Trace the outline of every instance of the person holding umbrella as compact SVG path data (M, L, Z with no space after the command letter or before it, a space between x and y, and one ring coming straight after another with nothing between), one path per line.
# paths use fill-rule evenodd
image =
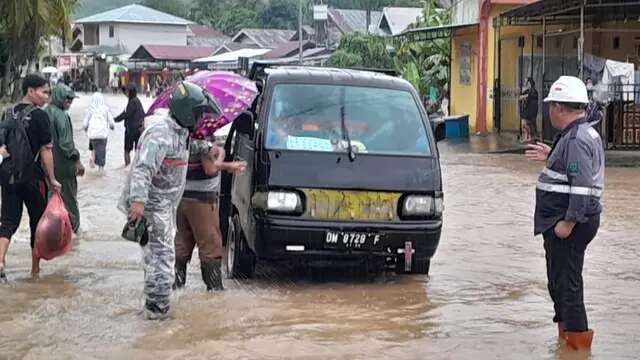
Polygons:
M125 134L124 155L125 167L129 166L131 160L130 153L137 145L143 129L145 113L141 103L137 96L137 88L134 83L130 83L127 89L127 93L129 100L126 109L113 120L116 122L125 122Z
M213 96L222 109L222 116L210 117L199 125L191 135L191 154L189 162L189 169L185 193L178 209L178 233L176 239L175 288L183 287L186 280L186 267L191 258L194 247L198 244L203 279L208 290L223 290L220 272L220 263L223 248L218 219L218 189L220 180L219 171L238 172L244 171L246 164L242 162L223 163L224 151L208 142L214 138L214 132L237 118L241 113L252 105L257 95L257 89L255 83L237 74L221 71L200 71L186 79L201 86ZM156 110L168 107L175 87L171 87L158 96L147 112L152 115ZM197 151L198 147L204 151Z

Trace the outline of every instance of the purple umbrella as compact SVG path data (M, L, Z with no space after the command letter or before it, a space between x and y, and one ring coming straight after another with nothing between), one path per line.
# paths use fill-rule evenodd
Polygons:
M257 95L257 89L254 82L237 74L231 72L217 71L201 71L184 79L196 84L207 90L214 98L219 105L222 111L222 115L213 122L210 122L206 133L213 132L234 120L245 110L249 108ZM159 108L168 108L170 96L175 87L173 85L161 93L154 101L147 113L149 115Z

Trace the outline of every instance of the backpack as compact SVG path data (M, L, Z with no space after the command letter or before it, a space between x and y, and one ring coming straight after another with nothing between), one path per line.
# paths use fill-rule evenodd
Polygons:
M107 138L108 134L109 128L108 120L104 111L100 111L101 109L92 114L89 122L87 130L87 134L90 139L100 139Z
M37 159L38 155L34 158L27 130L31 119L31 112L37 108L33 105L29 105L20 112L15 112L15 108L11 107L5 111L0 122L0 145L5 145L10 156L4 160L0 165L0 184L4 185L25 183L31 180L34 174L35 168L34 164Z

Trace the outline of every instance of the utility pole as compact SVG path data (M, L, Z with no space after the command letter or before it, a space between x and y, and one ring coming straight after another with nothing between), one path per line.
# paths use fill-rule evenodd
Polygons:
M298 22L298 26L299 56L299 64L303 66L303 42L302 37L303 39L302 24L302 4L303 0L299 0L299 5Z
M369 30L371 23L371 0L367 0L366 13L366 29L365 33L368 34L369 34Z

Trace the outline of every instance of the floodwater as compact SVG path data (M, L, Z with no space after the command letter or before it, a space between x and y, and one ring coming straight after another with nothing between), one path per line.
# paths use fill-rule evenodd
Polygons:
M636 212L640 207L640 169L607 168L602 226L596 239L589 246L585 263L586 304L591 326L596 332L592 353L570 351L557 339L551 304L546 291L544 256L541 239L532 237L533 188L541 164L528 163L519 155L482 155L456 154L441 145L446 207L442 240L432 264L430 277L385 275L375 279L343 278L321 282L285 271L265 269L254 280L226 281L224 293L205 294L196 259L190 266L188 287L174 296L173 319L162 322L147 322L139 314L142 304L142 273L139 247L118 238L124 218L115 208L126 170L122 168L122 124L109 139L106 175L100 176L92 169L79 181L83 231L70 255L42 264L41 280L33 281L29 278L30 260L26 221L11 246L8 259L9 285L0 286L0 359L435 359L637 359L639 355L640 301L640 225ZM76 129L75 136L84 162L88 163L87 139L79 126L90 97L84 95L74 103L71 112ZM109 95L107 101L115 114L123 110L126 98Z

